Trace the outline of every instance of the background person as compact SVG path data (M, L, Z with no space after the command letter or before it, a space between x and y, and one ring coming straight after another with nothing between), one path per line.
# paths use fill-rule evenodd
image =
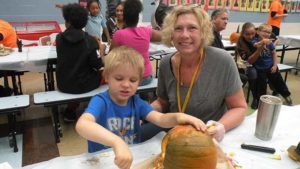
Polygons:
M272 26L272 31L275 36L279 36L280 32L280 28L282 21L284 18L284 17L288 16L286 9L284 9L284 7L281 2L281 0L272 0L272 2L270 6L268 19L267 23Z
M210 45L215 47L224 49L224 46L222 42L222 38L220 32L226 29L226 28L228 21L229 17L229 13L227 9L220 8L213 11L211 15L211 21L213 25L213 30L214 40L212 44Z
M257 73L257 79L253 85L254 85L251 90L253 94L253 99L255 99L256 105L253 104L254 108L256 109L258 105L258 101L260 96L267 93L266 92L267 83L266 79L268 79L276 91L280 93L286 100L287 104L291 105L292 101L290 97L290 93L287 87L282 78L277 66L277 58L274 44L272 43L272 39L269 39L271 34L271 26L264 24L260 27L259 27L257 32L260 37L255 37L255 27L252 23L248 22L243 25L240 37L237 44L237 48L238 52L242 59L248 62L253 65Z
M12 26L11 24L4 20L0 19L0 44L1 44L6 47L16 48L17 46L17 35L15 30Z
M156 42L161 41L161 34L159 31L151 29L150 27L137 27L139 19L139 13L142 12L143 8L142 4L140 0L126 0L124 4L124 11L123 15L124 15L125 28L115 32L111 45L111 49L118 46L124 45L132 48L138 51L142 56L144 60L145 69L144 73L144 77L140 84L141 85L146 85L150 83L153 79L152 74L152 66L150 60L149 54L149 50L150 42Z
M93 97L90 102L88 107L83 115L81 116L76 125L76 129L79 134L88 140L88 146L89 152L95 152L110 147L112 147L115 154L115 164L120 168L125 169L129 169L132 162L132 155L127 144L140 143L140 120L145 119L153 123L162 127L172 127L178 124L191 124L198 130L205 131L206 127L204 123L199 119L183 113L173 113L163 114L154 110L148 103L144 101L135 94L140 82L143 77L144 70L144 63L139 53L133 49L125 46L121 46L112 50L105 58L104 76L108 85L108 90Z
M11 24L4 20L0 19L0 44L2 44L4 48L5 47L16 48L17 46L17 35L15 30L12 26ZM11 95L13 91L11 88L0 85L0 97L9 96ZM0 78L6 74L7 74L7 71L0 71Z
M125 25L123 17L124 6L124 2L119 2L116 7L115 11L115 15L114 17L110 17L107 22L107 27L111 38L112 38L114 33L118 30L123 29Z
M100 56L104 56L105 55L106 45L103 44L102 37L103 31L106 36L106 39L109 45L111 41L109 33L107 28L106 21L105 17L101 14L101 5L99 1L100 0L89 0L87 3L87 7L86 7L89 12L87 25L85 27L85 31L90 35L94 37L97 41L99 45L99 48Z
M170 12L167 16L164 21L162 32L162 42L168 46L174 46L178 51L162 58L159 72L157 94L158 98L151 104L155 110L162 112L172 111L179 111L196 117L208 123L206 125L216 125L214 129L207 129L211 135L219 141L223 140L224 132L238 126L243 121L247 107L242 88L242 84L240 80L236 65L229 54L220 49L208 46L213 41L212 24L206 12L199 7L196 8L192 5L180 5ZM145 140L156 134L157 128L153 127L151 123L143 125L143 136Z
M57 62L56 72L56 76L57 86L60 91L67 93L76 94L85 93L89 91L93 90L99 87L100 83L100 75L98 71L103 65L101 58L98 58L97 51L99 47L97 41L91 36L87 33L82 30L85 26L87 22L88 18L88 13L85 8L82 7L78 4L68 4L64 5L62 10L65 21L66 30L63 32L57 35L56 40ZM78 103L70 103L66 109L64 114L65 118L63 119L66 121L75 121L75 111L78 106Z

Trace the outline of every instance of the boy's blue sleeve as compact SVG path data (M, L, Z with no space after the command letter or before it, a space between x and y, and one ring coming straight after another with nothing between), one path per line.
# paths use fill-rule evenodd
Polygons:
M274 43L270 43L268 46L268 49L272 50L271 51L275 50L276 46L275 47Z
M105 105L106 107L104 100L102 99L98 96L94 96L90 101L87 108L85 109L85 113L89 113L93 115L96 118L94 119L99 119L100 115L105 112Z
M139 109L139 112L137 112L141 114L139 115L141 119L145 119L148 114L152 111L153 111L153 107L147 102L143 100L138 96L135 96L138 98L136 98Z

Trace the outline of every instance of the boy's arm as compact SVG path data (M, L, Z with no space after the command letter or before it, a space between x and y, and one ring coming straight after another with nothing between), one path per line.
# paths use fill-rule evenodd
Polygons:
M86 112L82 114L82 115L79 119L76 124L76 130L79 134L80 135L88 140L102 144L107 146L114 147L115 147L117 143L124 142L120 137L114 134L105 128L98 124L96 122L95 117L91 114Z
M277 63L278 65L277 56L276 50L273 50L272 53L273 61L273 65L271 69L271 73L275 73L277 69Z
M204 122L201 120L195 117L191 116L187 114L181 113L168 113L164 114L156 111L152 111L147 115L146 120L155 124L156 125L161 126L159 127L169 128L173 127L179 124L189 124L193 126L198 130L204 131L206 130L206 126Z
M116 165L120 168L124 168L129 169L131 165L132 161L132 155L129 149L127 144L119 137L100 125L96 123L95 117L92 114L85 112L79 119L76 124L76 131L83 137L91 141L99 143L108 146L112 147L115 154L115 159L114 161Z

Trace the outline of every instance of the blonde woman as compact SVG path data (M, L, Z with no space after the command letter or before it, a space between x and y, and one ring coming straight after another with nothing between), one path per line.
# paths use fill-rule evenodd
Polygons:
M172 111L177 111L192 115L202 120L209 126L214 125L215 127L208 129L208 132L220 142L223 138L225 132L239 125L243 121L247 107L242 88L242 84L238 73L236 65L230 55L221 49L208 46L213 40L212 25L207 13L202 8L191 5L183 5L174 8L166 17L163 24L162 35L162 40L165 45L170 46L174 46L178 51L165 57L161 60L158 81L157 98L152 104L155 110L162 112ZM155 134L155 128L148 123L144 127L142 131L144 141Z

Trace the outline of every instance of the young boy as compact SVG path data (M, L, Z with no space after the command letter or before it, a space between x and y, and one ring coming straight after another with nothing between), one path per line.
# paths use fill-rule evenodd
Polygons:
M252 43L255 48L261 49L261 53L253 64L257 71L257 79L256 83L257 87L257 91L259 96L258 98L262 95L266 94L267 86L267 80L270 84L275 90L276 91L283 96L285 100L288 105L292 105L292 101L290 97L290 93L285 82L284 81L278 69L277 64L277 56L275 46L273 42L273 39L270 39L272 31L272 27L270 25L266 24L261 24L258 28L257 33L258 37L257 35L252 41Z
M139 143L140 137L140 120L144 119L161 127L169 128L179 124L191 124L198 130L205 131L207 126L199 119L183 113L171 113L163 114L154 110L150 105L139 98L135 93L143 76L144 70L144 64L143 60L138 52L131 48L123 46L121 46L112 50L105 58L104 76L109 88L106 92L101 93L93 97L90 102L88 107L79 119L76 125L76 129L79 134L88 140L88 151L93 152L112 147L115 154L115 164L120 168L129 168L132 161L132 156L128 148L127 144Z

